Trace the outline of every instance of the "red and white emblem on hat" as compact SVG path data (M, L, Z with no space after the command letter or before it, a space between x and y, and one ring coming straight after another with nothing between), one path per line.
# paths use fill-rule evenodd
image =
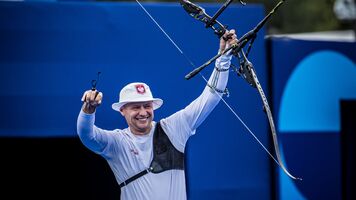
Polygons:
M135 85L137 93L142 94L144 94L146 92L145 88L143 84L137 84L139 85Z

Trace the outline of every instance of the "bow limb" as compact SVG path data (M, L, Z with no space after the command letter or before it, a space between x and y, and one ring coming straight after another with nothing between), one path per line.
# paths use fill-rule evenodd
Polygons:
M252 63L250 63L249 68L250 73L251 73L256 87L262 100L263 104L264 111L266 112L270 127L273 140L274 148L277 159L276 162L287 175L291 178L295 180L302 180L302 178L296 177L290 174L283 163L282 159L281 159L279 147L278 140L275 127L273 118L270 107L268 103L267 99L260 83L258 79L254 69Z

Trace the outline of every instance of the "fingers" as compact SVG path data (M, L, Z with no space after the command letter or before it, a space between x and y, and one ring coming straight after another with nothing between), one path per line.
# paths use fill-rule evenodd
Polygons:
M219 49L219 53L221 53L222 52L233 44L238 42L236 33L237 32L233 29L229 30L226 30L226 31L222 37L220 41Z
M96 90L87 90L89 91L85 91L81 99L81 101L82 101L91 105L92 106L97 106L101 104L102 102L103 94L100 92Z
M235 39L237 38L236 33L234 29L230 29L232 30L228 30L224 33L223 38L225 41L232 40L230 39Z
M97 104L100 105L102 101L103 95L101 92L97 92L97 97L96 95L95 102L99 103Z
M237 37L236 33L234 29L231 29L231 30L227 32L229 38L228 43L231 44L237 42Z

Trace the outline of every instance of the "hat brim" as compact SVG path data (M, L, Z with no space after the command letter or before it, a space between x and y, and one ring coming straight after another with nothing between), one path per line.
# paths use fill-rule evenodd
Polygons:
M163 103L163 100L158 98L154 98L150 99L145 99L130 101L117 102L112 104L112 109L116 111L120 112L120 110L125 104L130 103L141 102L152 101L153 105L153 110L155 110L161 107Z

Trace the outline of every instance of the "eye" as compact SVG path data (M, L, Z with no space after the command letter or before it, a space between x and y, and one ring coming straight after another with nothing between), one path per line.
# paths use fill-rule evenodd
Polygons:
M131 109L136 110L140 109L140 106L134 105L136 106L132 106Z
M152 108L152 104L146 104L145 103L144 108L148 109Z

